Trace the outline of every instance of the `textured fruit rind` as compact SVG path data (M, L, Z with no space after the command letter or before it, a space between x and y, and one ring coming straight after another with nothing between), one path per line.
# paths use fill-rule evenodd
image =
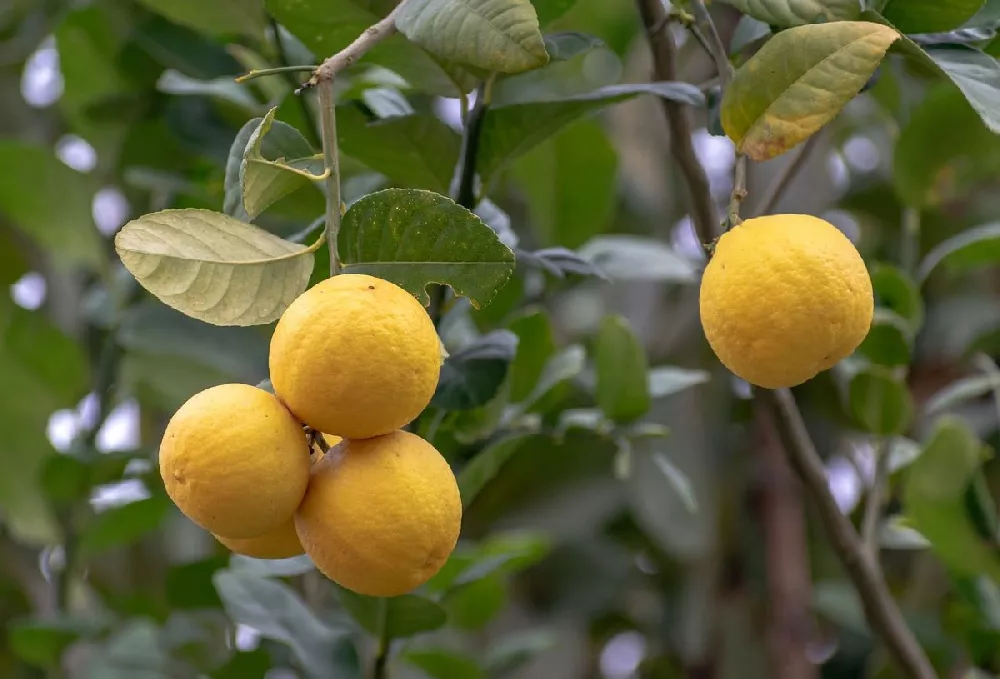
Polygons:
M304 547L320 571L342 586L361 594L384 597L397 596L411 591L425 582L439 570L455 547L461 527L462 505L455 477L447 462L431 444L411 433L399 431L371 439L346 441L331 450L313 468L307 493L295 517L296 529Z
M410 423L428 404L436 388L441 366L440 344L434 325L420 303L410 293L387 281L363 274L343 274L323 281L301 295L283 314L270 341L270 376L276 393L296 416L311 427L347 438L367 438L389 433Z
M214 534L228 538L249 538L269 532L289 520L303 497L309 477L309 449L301 426L276 397L260 389L242 384L224 384L199 392L180 407L167 425L159 452L159 468L168 494L181 511L197 524Z
M291 558L303 554L304 550L295 530L294 520L291 518L275 529L257 537L240 539L226 538L215 535L216 539L231 551L235 553L254 558L263 559L280 559Z
M874 299L870 277L859 253L847 237L832 224L809 215L774 215L744 221L720 238L702 279L700 295L701 321L708 341L721 362L738 376L755 385L767 388L791 387L804 382L851 354L867 335L873 318Z

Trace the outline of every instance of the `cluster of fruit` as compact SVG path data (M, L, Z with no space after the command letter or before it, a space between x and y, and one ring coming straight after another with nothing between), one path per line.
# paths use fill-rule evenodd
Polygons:
M727 368L750 384L772 389L796 386L827 370L855 351L870 331L874 310L873 286L864 261L851 241L833 224L809 215L785 214L750 219L732 228L718 240L701 282L700 309L703 328L712 349Z
M401 429L423 412L437 388L442 356L438 335L424 308L408 292L384 280L365 275L343 274L319 283L298 297L281 316L270 343L269 368L275 394L245 384L218 385L193 396L171 417L161 445L159 463L167 493L183 513L233 551L258 558L284 558L307 553L322 573L342 586L370 596L396 596L412 590L436 574L454 549L460 532L462 506L457 483L448 463L430 443ZM322 445L310 451L310 442L321 438L332 447L324 453Z

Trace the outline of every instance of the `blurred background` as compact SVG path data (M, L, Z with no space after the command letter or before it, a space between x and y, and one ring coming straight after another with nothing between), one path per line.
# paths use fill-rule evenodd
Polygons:
M179 513L165 496L156 467L156 449L167 419L192 394L215 383L265 381L270 327L244 328L206 326L162 305L136 286L113 252L112 237L127 220L171 206L223 210L230 146L243 125L272 107L319 149L313 96L292 94L304 73L233 82L250 68L318 63L392 4L373 0L280 0L263 7L249 0L0 0L0 621L0 677L114 677L363 677L373 647L360 614L302 558L273 564L233 556ZM456 302L441 331L453 353L490 330L509 328L521 341L502 395L479 408L435 414L433 440L460 473L480 454L504 459L467 506L460 558L507 552L506 564L456 589L427 593L449 614L445 626L400 640L391 676L541 679L895 677L766 419L756 416L748 387L719 366L705 343L698 320L698 273L704 264L658 99L643 95L574 122L509 165L492 187L484 218L522 253L563 246L603 268L606 278L548 271L524 262L494 305L479 312ZM934 247L973 226L999 233L1000 145L953 87L890 55L862 94L813 140L776 209L822 216L852 238L872 268L911 274ZM970 266L931 275L909 308L916 323L796 390L841 510L859 522L880 450L895 475L913 460L936 415L955 411L991 446L996 444L1000 305L994 241L985 237ZM878 538L893 591L943 677L989 676L1000 669L1000 594L989 565L962 572L965 538L996 549L997 464L988 461L946 522L954 544L937 547L896 517L899 499L890 492ZM383 63L351 70L340 85L346 201L391 185L420 185L405 167L434 161L424 135L440 134L456 144L463 124L461 99L412 87ZM549 32L578 31L600 38L591 50L496 84L495 104L587 92L612 83L650 81L652 64L638 12L630 0L540 0ZM702 86L710 105L694 111L693 145L720 207L732 191L733 145L719 130L713 63L683 26L671 25L682 80ZM594 362L632 362L631 348L601 350L603 329L618 316L634 331L649 371L650 410L630 423L608 420ZM901 431L882 431L853 417L845 384L871 363L904 367L916 417ZM300 234L322 213L322 194L311 187L279 203L255 223L286 238ZM712 13L738 65L771 30L727 5L712 3ZM792 159L791 154L749 168L747 213ZM428 121L432 130L377 125L402 117ZM808 661L796 670L779 669L783 649ZM989 14L975 25L989 34L997 19ZM316 277L326 269L325 248L317 256Z

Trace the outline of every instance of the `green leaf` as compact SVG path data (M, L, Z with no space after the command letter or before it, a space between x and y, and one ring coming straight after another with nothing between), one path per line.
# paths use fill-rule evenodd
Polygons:
M213 580L229 617L235 622L257 629L262 636L288 645L300 665L312 676L337 676L335 659L331 649L333 642L344 633L333 629L320 620L315 615L288 586L278 581L229 570L216 572Z
M363 31L381 19L390 8L392 4L374 3L370 0L266 0L266 7L271 15L297 37L316 55L325 56L339 52L360 36ZM478 80L458 66L441 62L401 35L394 35L383 41L371 50L361 61L381 65L397 73L416 88L441 96L456 97L475 88Z
M1000 390L1000 377L993 374L984 374L966 377L956 380L938 391L927 400L924 406L924 415L929 416L936 415L952 409L968 401L977 399Z
M547 395L564 382L574 379L581 373L585 365L586 355L582 347L574 345L563 349L549 358L537 382L527 397L509 408L505 416L505 421L509 422L519 416L527 412Z
M278 200L299 190L311 186L319 193L315 182L324 179L323 163L300 132L290 125L274 120L277 106L268 111L255 130L251 133L244 150L239 172L243 206L248 218L253 219ZM274 154L273 158L264 157L264 139L268 139L268 149Z
M481 490L498 474L500 470L513 456L529 437L520 435L515 435L496 441L476 455L460 472L457 477L460 493L464 507L469 507Z
M172 506L166 496L155 496L108 509L100 513L86 525L80 536L80 552L87 557L96 555L115 547L134 542L158 528L171 510Z
M402 657L408 662L421 670L425 675L434 679L485 679L485 674L474 658L448 650L440 649L420 649L406 652Z
M141 4L175 22L212 35L225 36L241 33L253 38L262 37L266 23L262 0L214 0L208 4L197 0L139 0Z
M526 197L530 220L544 242L555 243L571 248L577 247L606 228L611 218L617 195L616 175L618 170L617 153L598 122L583 119L522 156L513 167L513 173Z
M82 619L66 617L60 617L53 619L25 619L12 621L7 627L7 639L11 649L21 659L29 664L45 668L55 668L60 662L64 651L79 639L91 636L100 630L100 622L92 618Z
M448 410L470 410L488 403L497 393L504 381L517 350L518 336L508 330L497 330L482 336L468 346L448 357L442 367L438 387L431 402L432 406Z
M961 26L974 16L984 4L984 0L949 0L945 3L938 0L889 0L881 12L901 33L929 33L944 32Z
M370 168L387 176L400 186L432 190L442 194L448 194L454 170L459 157L460 137L438 118L428 114L421 114L390 118L369 122L366 117L355 105L341 105L337 110L338 137L340 150Z
M86 664L81 676L85 679L137 679L137 668L141 668L141 679L172 679L170 669L171 660L168 655L161 629L149 619L134 618L118 628L104 644L95 648L88 655Z
M455 629L469 631L480 631L501 612L508 599L507 586L503 577L499 574L494 574L449 592L442 600L442 605L447 609L449 625Z
M399 31L409 39L442 59L467 65L490 72L517 73L538 68L546 64L548 60L536 13L529 0L407 0L397 14L396 24Z
M731 39L729 49L730 56L739 54L744 48L764 38L769 37L772 33L771 26L767 23L759 20L749 15L745 14L738 23Z
M165 590L168 603L174 610L193 610L209 608L219 609L223 606L213 581L214 574L225 567L229 559L225 556L216 556L196 561L172 565L167 572L165 580Z
M884 549L905 550L923 550L931 545L925 537L908 525L907 521L902 517L897 516L884 521L879 530L879 543Z
M920 282L924 283L935 269L943 263L950 272L961 272L983 266L995 264L1000 260L1000 221L971 229L967 229L935 246L924 258L919 267L917 276Z
M784 28L806 24L817 24L856 19L860 12L859 0L724 0L745 14L767 24Z
M539 655L556 647L558 640L554 631L544 628L516 631L493 642L487 652L484 661L492 676L504 677L512 674Z
M906 204L917 207L935 205L962 195L981 181L1000 169L1000 138L987 128L961 92L949 84L942 83L930 90L913 112L901 131L895 147L893 166L893 177L897 192Z
M701 370L688 369L670 366L661 366L649 370L647 377L649 394L653 399L665 397L685 390L708 381L711 376L709 372Z
M849 400L851 411L857 421L865 430L877 435L892 435L902 433L909 425L913 417L913 404L911 395L904 384L894 378L889 371L874 366L860 371L852 377L849 388Z
M946 416L939 419L922 453L906 471L902 492L903 507L909 523L930 541L932 549L953 572L970 576L988 574L994 579L1000 579L1000 561L995 553L977 533L965 508L965 492L981 464L981 444L963 421L954 417Z
M559 278L564 278L569 275L592 276L603 279L607 279L603 271L577 253L562 247L551 247L531 252L522 250L516 251L519 263L539 269Z
M388 189L367 195L353 204L344 217L339 236L339 249L345 272L372 274L393 282L412 293L425 305L430 302L425 287L433 283L448 285L459 295L467 297L476 309L487 305L508 280L514 268L514 255L476 215L443 196L427 191L411 189Z
M551 23L562 16L576 4L577 0L532 0L532 3L537 13L539 24L544 27Z
M911 352L912 334L910 324L904 318L892 311L882 308L876 308L872 324L868 334L858 348L859 352L875 364L892 367L908 365L911 359Z
M689 513L693 514L698 511L698 505L690 479L662 453L653 453L652 458L657 468L663 475L672 489L679 497L682 503Z
M230 570L237 572L263 577L287 577L301 575L314 571L316 567L309 556L305 554L287 559L268 560L256 559L236 554L230 556Z
M761 161L780 155L806 139L835 117L841 108L858 93L878 66L890 45L899 37L897 32L889 27L869 22L844 21L800 26L779 32L738 70L722 101L721 118L723 127L738 149L753 159Z
M307 286L314 263L313 253L320 243L310 247L294 244L220 213L197 209L179 209L148 214L125 225L115 238L115 247L124 264L142 286L167 305L197 319L218 325L254 325L273 322Z
M593 238L578 250L579 254L593 264L608 277L614 280L659 281L678 283L694 283L697 279L696 269L693 263L675 252L672 248L657 239L626 235L606 235Z
M912 277L901 269L893 265L879 262L872 267L870 274L874 291L878 304L894 312L907 321L911 330L915 331L922 326L924 314L924 305L918 288Z
M342 587L338 587L341 603L359 625L369 633L378 636L384 628L385 635L391 639L405 638L440 628L446 623L447 615L444 609L438 604L424 597L410 594L385 599L361 595Z
M65 165L47 148L21 141L4 139L0 141L0 166L11 169L0 176L0 213L8 217L13 224L60 264L96 267L103 258L99 234L92 218L92 202L95 190L90 179Z
M489 109L483 122L477 168L484 184L488 184L496 172L550 137L557 131L575 120L613 104L623 102L641 94L650 94L670 100L697 106L704 105L704 98L699 89L693 85L677 82L657 82L657 83L610 85L584 94L525 101Z
M611 420L620 423L626 423L639 418L648 411L651 403L647 379L648 364L644 348L625 319L619 316L607 316L602 323L595 342L594 357L596 372L596 383L595 394L598 405Z
M528 397L541 375L548 360L556 351L551 322L544 310L535 310L527 312L511 321L507 327L518 336L517 350L509 371L510 377L510 401L519 402Z
M258 113L262 109L260 105L248 89L237 83L230 77L222 77L209 80L200 80L172 70L166 70L161 75L156 84L157 90L164 93L180 96L201 96L214 98L232 105L243 113L250 114Z
M576 32L562 32L545 35L544 39L545 48L551 60L556 61L565 61L598 48L605 47L604 42L599 38L591 34Z

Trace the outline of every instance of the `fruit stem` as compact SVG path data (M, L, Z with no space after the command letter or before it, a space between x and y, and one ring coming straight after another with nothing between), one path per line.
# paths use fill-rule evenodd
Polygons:
M747 194L746 185L747 163L747 158L745 154L737 152L734 165L734 184L729 203L727 213L727 220L726 229L727 231L741 223L740 213L741 205Z
M326 186L327 190L325 223L326 237L330 255L330 276L338 275L340 267L338 248L338 237L341 221L341 194L339 161L333 87L333 78L321 81L318 88L321 112L321 131L324 155L324 166L326 173Z
M388 663L391 647L391 639L388 634L388 626L387 624L389 601L383 598L379 604L379 617L378 622L379 630L378 645L372 668L372 679L386 679L388 676Z

